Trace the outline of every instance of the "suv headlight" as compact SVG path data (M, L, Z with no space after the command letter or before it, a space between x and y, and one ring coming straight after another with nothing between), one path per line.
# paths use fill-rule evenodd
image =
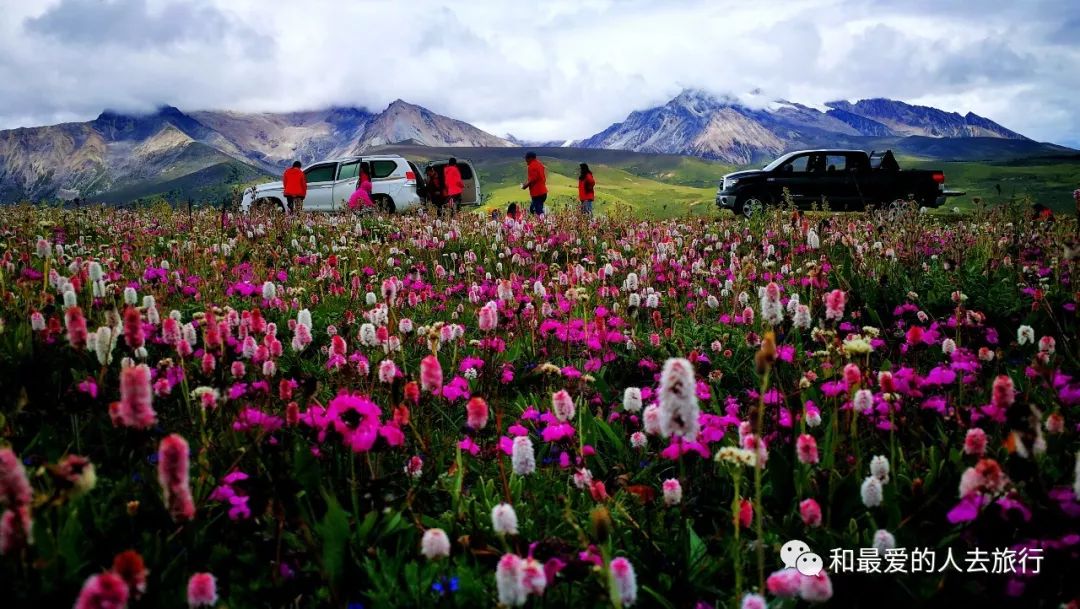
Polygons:
M739 182L739 178L725 178L723 182L723 187L725 191L735 186Z

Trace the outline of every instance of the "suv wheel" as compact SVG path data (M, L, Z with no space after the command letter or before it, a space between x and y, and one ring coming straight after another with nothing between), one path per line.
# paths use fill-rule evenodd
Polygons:
M252 205L252 209L264 212L273 212L282 210L283 206L279 200L275 198L261 198L255 200Z
M382 211L389 214L392 214L396 212L396 206L393 199L386 195L381 194L373 196L373 200L378 210Z

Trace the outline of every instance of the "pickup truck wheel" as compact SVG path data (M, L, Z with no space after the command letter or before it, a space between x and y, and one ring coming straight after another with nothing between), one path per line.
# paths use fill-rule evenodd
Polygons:
M765 207L764 201L756 196L750 196L740 202L737 206L736 212L747 218L750 218L761 213Z
M389 196L380 194L373 197L373 201L379 210L389 214L392 214L396 212L396 206L393 200Z

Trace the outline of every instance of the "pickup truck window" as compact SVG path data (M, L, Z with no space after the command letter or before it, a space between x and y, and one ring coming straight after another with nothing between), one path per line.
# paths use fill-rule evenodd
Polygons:
M843 155L826 155L826 170L829 172L839 172L846 171L847 167L847 157Z
M306 180L309 184L313 183L331 181L334 179L336 168L336 164L326 164L324 165L318 165L310 168L305 171Z
M352 179L357 177L359 168L359 161L353 161L355 162L344 163L340 166L337 179L342 180Z
M785 163L780 167L780 171L787 172L806 172L808 169L810 155L801 155L794 158Z
M377 160L371 162L372 178L385 178L391 176L397 168L397 163L392 160Z

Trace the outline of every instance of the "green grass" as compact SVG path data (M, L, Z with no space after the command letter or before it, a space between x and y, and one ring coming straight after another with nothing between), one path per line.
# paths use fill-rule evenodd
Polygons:
M704 188L662 182L635 174L625 170L604 165L592 165L591 168L597 181L594 211L601 213L611 213L620 207L639 215L648 215L661 218L681 216L689 214L701 215L714 212L715 186ZM515 202L527 209L529 197L520 187L523 169L510 176L480 170L483 190L489 197L481 208L487 211L492 209L505 210L509 203ZM577 203L577 163L544 159L548 170L549 208Z

